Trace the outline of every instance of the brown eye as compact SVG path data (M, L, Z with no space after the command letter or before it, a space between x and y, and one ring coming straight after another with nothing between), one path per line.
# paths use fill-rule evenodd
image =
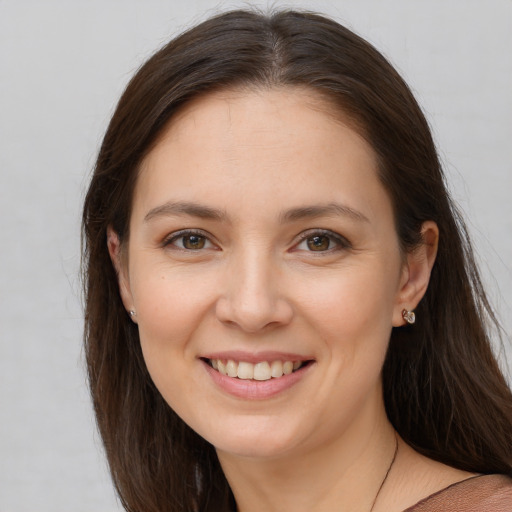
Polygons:
M293 246L292 251L302 251L306 253L318 253L319 257L323 252L326 255L333 254L334 252L351 249L352 245L348 239L338 233L329 230L321 229L311 229L300 234L301 241L296 245Z
M328 236L324 235L316 235L306 239L307 246L309 250L314 251L324 251L329 249L331 240Z
M206 241L205 237L198 235L187 235L182 237L182 242L183 248L190 250L197 250L205 248Z
M209 235L194 231L184 230L172 234L167 239L163 241L163 247L170 249L176 249L187 252L207 250L215 249L216 247L212 242Z

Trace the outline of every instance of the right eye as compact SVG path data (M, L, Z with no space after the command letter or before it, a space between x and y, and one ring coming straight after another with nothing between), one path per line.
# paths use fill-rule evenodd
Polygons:
M192 231L183 231L173 234L164 242L165 247L173 246L180 250L189 251L199 251L203 249L210 249L214 247L211 241L204 234Z

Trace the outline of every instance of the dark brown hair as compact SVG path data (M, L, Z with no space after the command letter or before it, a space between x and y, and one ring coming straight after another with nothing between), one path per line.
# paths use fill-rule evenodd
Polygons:
M481 285L465 228L446 191L443 174L427 122L406 84L384 57L363 39L331 20L313 14L288 11L266 15L245 11L233 11L212 18L171 41L142 66L125 90L105 135L85 202L83 216L83 274L85 294L85 346L92 398L113 479L126 511L228 511L233 499L212 446L190 429L164 401L150 379L140 348L137 327L131 322L120 299L117 278L107 250L106 231L112 225L124 244L127 240L133 190L140 164L178 108L197 96L221 88L303 86L321 93L359 128L378 155L380 178L392 199L397 230L404 252L421 242L420 227L425 220L434 220L440 229L440 246L427 292L417 309L417 324L410 328L394 328L383 372L383 385L388 416L400 435L418 451L454 467L477 472L510 472L512 467L512 397L491 350L487 327L496 323Z

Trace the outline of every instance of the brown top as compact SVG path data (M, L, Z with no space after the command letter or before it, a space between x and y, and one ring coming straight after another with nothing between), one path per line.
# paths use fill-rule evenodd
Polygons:
M505 475L479 475L454 484L429 496L402 512L512 512L512 478Z

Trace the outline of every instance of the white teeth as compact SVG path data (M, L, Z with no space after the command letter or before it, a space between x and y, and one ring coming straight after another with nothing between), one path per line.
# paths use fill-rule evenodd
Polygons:
M283 366L281 361L273 361L271 364L271 376L275 378L281 377L283 374Z
M226 366L227 375L230 377L237 377L238 366L237 362L236 364L233 360L228 360Z
M227 375L226 366L223 362L222 360L217 360L218 370L221 374L226 375Z
M246 380L255 378L254 377L254 365L250 363L246 362L240 362L238 365L238 378Z
M288 375L302 366L303 361L285 361L283 362L278 360L270 362L264 361L254 364L242 361L239 362L232 360L211 359L210 361L213 368L223 375L244 380L253 380L264 381L273 378L279 378L284 375Z
M286 375L291 374L293 371L293 362L289 361L287 361L283 363L283 373Z
M271 379L271 370L270 366L268 362L261 362L254 365L254 379L262 381Z

